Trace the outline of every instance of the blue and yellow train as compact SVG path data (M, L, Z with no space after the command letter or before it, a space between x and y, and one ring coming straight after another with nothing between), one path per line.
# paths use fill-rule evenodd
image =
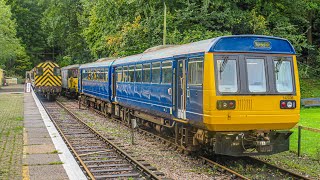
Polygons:
M85 104L129 123L131 118L136 119L139 124L173 136L176 143L189 150L203 150L212 151L218 154L237 156L267 154L272 154L288 150L290 131L298 122L300 113L300 94L297 62L294 47L285 39L267 36L247 35L238 35L220 37L183 45L156 48L149 50L144 53L126 57L81 65L79 69L79 92L81 96L80 101Z

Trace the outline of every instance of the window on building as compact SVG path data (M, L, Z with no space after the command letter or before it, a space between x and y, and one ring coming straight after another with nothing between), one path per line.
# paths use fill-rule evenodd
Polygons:
M151 72L150 67L150 63L146 64L143 64L143 82L149 83L151 79L150 78L150 70Z
M203 83L203 58L190 58L188 64L188 84L191 85L202 85Z
M160 62L154 62L156 63L152 63L152 83L160 83Z
M172 62L170 61L164 61L166 62L162 62L162 83L170 83L171 85L172 81Z

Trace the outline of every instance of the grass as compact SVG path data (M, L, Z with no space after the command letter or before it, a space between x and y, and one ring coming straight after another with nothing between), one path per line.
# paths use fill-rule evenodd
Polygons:
M302 98L309 98L316 97L320 97L320 80L316 79L300 79L301 94Z
M60 161L56 161L54 162L50 162L49 165L59 165L64 164L64 163Z
M22 165L23 143L23 94L0 94L0 163L0 179L22 179Z
M301 150L302 154L305 154L312 157L312 158L320 160L320 146L319 141L320 137L320 133L312 132L311 132L307 130L302 130L301 135ZM299 125L320 129L320 108L302 108L301 111L301 116L300 120ZM294 152L297 152L298 146L298 130L299 129L295 128L293 129L294 133L291 137L290 143L290 150Z

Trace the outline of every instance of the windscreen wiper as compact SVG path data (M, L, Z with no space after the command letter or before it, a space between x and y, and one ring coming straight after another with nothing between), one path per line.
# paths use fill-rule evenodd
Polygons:
M220 67L219 71L220 75L220 79L222 79L222 75L221 77L222 71L223 73L228 62L228 57L224 57L223 60L223 61Z
M285 58L281 57L279 58L278 59L275 67L275 71L277 80L278 80L278 74L280 70L280 68L282 64L282 63Z

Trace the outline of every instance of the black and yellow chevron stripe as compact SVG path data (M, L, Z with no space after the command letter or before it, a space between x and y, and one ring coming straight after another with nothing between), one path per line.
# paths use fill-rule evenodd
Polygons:
M61 76L55 76L54 73L54 68L57 67L59 68L59 66L55 63L47 61L48 62L41 63L35 67L38 67L36 68L42 67L43 69L43 74L39 76L37 75L35 75L35 85L36 87L47 86L61 86L62 82L61 81Z

